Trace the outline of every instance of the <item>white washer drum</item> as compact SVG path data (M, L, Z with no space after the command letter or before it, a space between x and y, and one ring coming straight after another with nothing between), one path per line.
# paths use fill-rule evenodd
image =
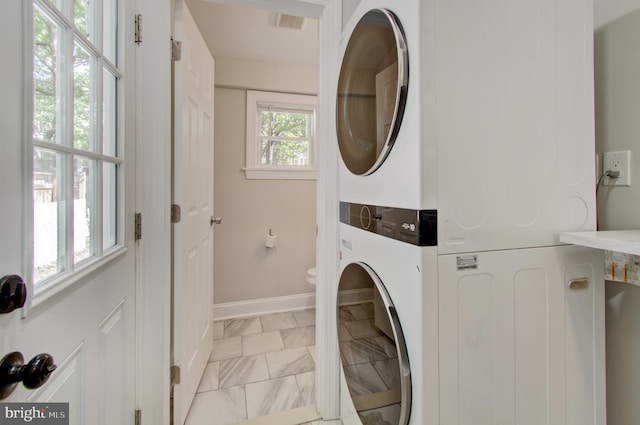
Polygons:
M372 288L374 301L338 307L338 330L340 351L344 375L353 404L363 424L408 425L412 399L411 372L405 340L396 309L383 283L373 270L365 263L355 262L347 265L341 274L338 291L352 289L354 286Z
M368 175L376 171L386 159L397 137L405 107L408 83L408 56L405 38L401 25L395 15L389 11L381 9L375 9L366 13L355 26L345 50L338 82L337 97L337 133L339 148L345 165L355 175Z

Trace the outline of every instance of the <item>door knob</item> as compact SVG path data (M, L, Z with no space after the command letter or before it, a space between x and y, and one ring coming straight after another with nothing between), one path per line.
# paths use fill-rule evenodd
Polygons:
M24 306L27 296L27 289L24 281L19 275L8 275L0 278L0 314L9 313Z
M210 223L210 225L217 224L221 224L222 222L222 218L218 217L215 217L211 216Z
M0 362L0 400L4 399L12 393L19 382L22 382L25 387L29 389L34 389L38 388L48 381L51 374L57 367L52 356L45 353L37 355L31 359L27 365L24 365L24 358L22 354L18 352L13 352L6 355Z

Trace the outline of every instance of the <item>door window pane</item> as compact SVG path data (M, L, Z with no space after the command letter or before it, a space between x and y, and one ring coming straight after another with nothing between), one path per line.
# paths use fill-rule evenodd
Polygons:
M117 165L110 163L103 163L103 188L102 192L103 196L103 249L105 250L116 245L117 241Z
M111 156L115 156L117 153L116 139L117 97L116 86L117 88L117 78L106 69L103 70L103 115L102 119L103 139L103 154Z
M34 209L33 213L34 227L34 282L38 282L63 271L64 267L63 259L65 251L65 207L64 178L65 172L64 155L43 149L34 149L33 195Z
M94 146L93 141L93 99L91 87L91 83L93 71L93 62L90 56L83 48L76 44L74 47L74 66L73 123L74 147L77 149L88 150L92 150Z
M81 157L74 157L74 192L73 196L74 262L77 263L93 255L92 246L93 235L92 226L95 215L95 174L96 170L95 161Z
M60 65L61 61L60 48L61 31L58 26L39 9L34 7L34 106L33 139L57 143L59 138L58 127L61 89L59 89L60 79Z

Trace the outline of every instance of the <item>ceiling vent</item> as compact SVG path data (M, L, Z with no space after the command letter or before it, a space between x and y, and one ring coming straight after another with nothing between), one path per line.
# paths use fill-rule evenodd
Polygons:
M304 21L304 17L297 16L285 14L277 14L275 18L275 26L281 28L286 28L300 30L302 29Z

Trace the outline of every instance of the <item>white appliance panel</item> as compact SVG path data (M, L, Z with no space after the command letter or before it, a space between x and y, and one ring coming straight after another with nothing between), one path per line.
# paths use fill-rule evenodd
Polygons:
M440 219L439 238L440 253L448 253L558 245L557 234L563 231L595 229L593 95L591 2L582 0L559 3L550 0L488 3L463 0L435 0L437 29L435 37L437 41L435 65L437 85L433 88L438 108L425 109L425 113L436 113L438 211Z
M602 254L594 250L566 246L477 253L477 269L457 270L458 255L439 256L440 366L440 393L441 423L454 424L491 423L516 423L520 425L602 425L606 423L604 389L605 375L604 352L604 281L602 271Z

